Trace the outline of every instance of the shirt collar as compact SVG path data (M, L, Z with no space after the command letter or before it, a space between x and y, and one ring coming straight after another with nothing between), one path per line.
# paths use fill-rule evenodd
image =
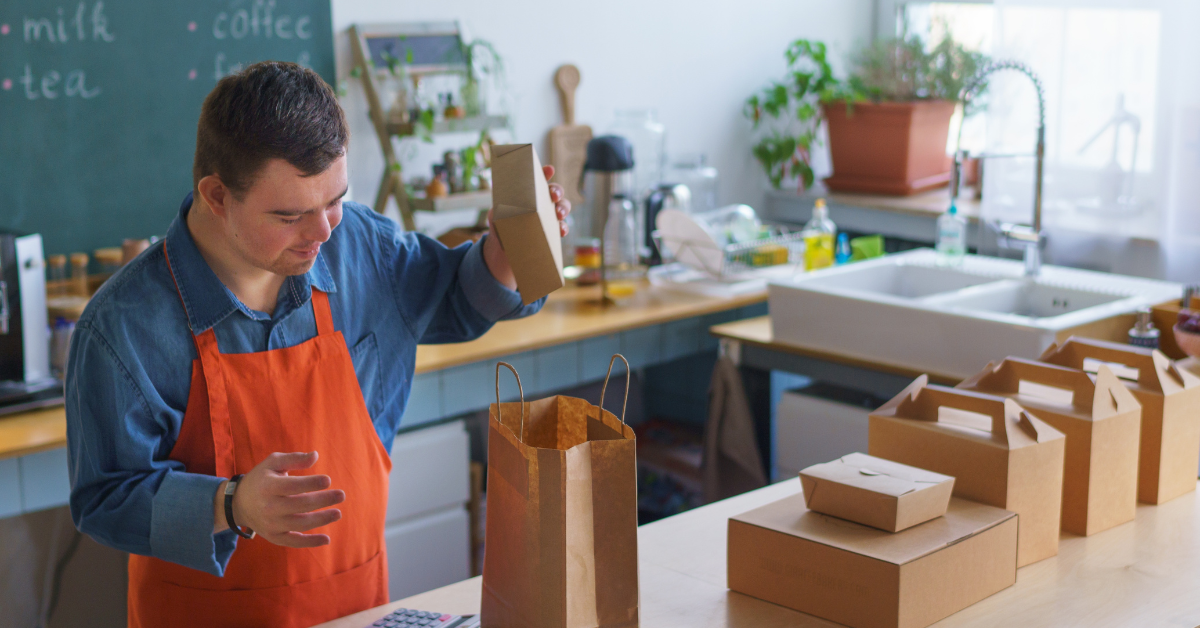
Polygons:
M182 203L178 214L168 229L165 244L169 265L183 302L192 332L198 334L205 332L234 312L239 311L253 320L270 320L266 314L251 309L239 300L218 278L201 255L187 226L186 218L193 201L193 194L189 192ZM288 277L280 294L294 300L294 307L298 307L310 300L312 287L327 293L337 292L322 249L311 269L306 274Z

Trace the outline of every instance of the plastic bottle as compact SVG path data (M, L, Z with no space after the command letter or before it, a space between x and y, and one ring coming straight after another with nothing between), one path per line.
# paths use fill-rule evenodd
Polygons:
M939 265L948 266L956 266L961 264L966 252L966 222L958 213L956 206L952 203L949 208L937 221L937 237L936 244L937 258Z
M832 266L835 260L835 244L836 226L828 216L828 211L824 199L817 199L813 209L812 217L805 226L803 232L805 245L804 260L805 270L815 270Z
M838 233L835 255L835 264L840 265L845 264L851 261L852 255L852 249L849 241L849 237L847 233Z
M1138 317L1135 326L1129 330L1128 335L1129 344L1136 346L1154 349L1158 349L1160 341L1160 331L1153 325L1151 308L1147 307L1139 308Z

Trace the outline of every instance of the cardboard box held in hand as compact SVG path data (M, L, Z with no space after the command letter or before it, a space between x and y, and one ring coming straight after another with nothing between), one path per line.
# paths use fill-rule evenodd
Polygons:
M548 184L536 152L531 144L495 145L492 150L492 176L493 224L498 238L514 273L523 303L529 304L564 286L561 235L555 205L550 196Z
M807 509L892 532L896 532L944 515L954 486L952 477L860 453L853 453L827 463L810 466L799 473Z
M805 509L803 495L796 495L731 518L728 525L727 584L731 590L857 628L924 628L1015 583L1018 521L1014 513L971 501L951 498L945 515L895 534Z
M1185 370L1180 369L1162 352L1146 348L1072 336L1061 345L1052 346L1038 359L1051 364L1093 372L1100 363L1107 363L1119 377L1124 372L1134 381L1122 380L1142 406L1138 483L1138 500L1145 503L1160 504L1195 490L1200 459L1200 378ZM1112 365L1124 367L1123 371Z
M1065 441L1063 434L1025 411L1015 402L999 397L927 384L927 376L920 377L901 393L869 416L869 454L954 477L954 495L1016 512L1020 519L1017 566L1024 566L1057 554L1062 497Z
M481 625L493 628L637 628L639 621L635 439L633 430L611 413L582 399L558 396L527 402L496 404L489 406L486 547L482 578Z
M1090 535L1135 519L1141 406L1108 367L1100 366L1094 382L1086 372L1010 356L960 384L958 388L1004 396L1017 401L1028 411L1066 435L1062 501L1062 530L1081 535Z

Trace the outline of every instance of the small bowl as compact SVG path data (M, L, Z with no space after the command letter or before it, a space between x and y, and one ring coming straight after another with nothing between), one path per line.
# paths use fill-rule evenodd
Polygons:
M1174 337L1177 344L1183 352L1192 357L1200 357L1200 333L1189 332L1182 330L1177 324L1173 328Z

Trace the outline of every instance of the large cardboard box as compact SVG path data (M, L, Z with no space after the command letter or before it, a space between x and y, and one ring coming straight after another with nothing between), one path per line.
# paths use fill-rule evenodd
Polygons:
M923 628L1014 584L1016 575L1017 517L1011 512L966 500L952 499L945 515L895 534L806 510L803 496L799 494L731 518L728 525L728 587L735 591L856 628Z
M1159 504L1195 490L1200 453L1200 378L1179 367L1160 351L1128 345L1071 336L1064 344L1051 346L1041 357L1041 361L1076 369L1095 371L1094 361L1122 366L1131 379L1122 381L1142 406L1138 483L1138 500L1145 503ZM1114 372L1123 377L1122 372L1114 368Z
M869 454L955 477L954 495L1016 512L1020 518L1018 566L1027 565L1058 554L1065 443L1064 434L1023 410L1016 402L999 397L928 384L924 375L869 417Z
M953 489L955 478L895 462L858 453L852 453L833 461L808 467L799 473L807 509L892 532L897 532L944 515Z
M528 305L564 285L561 237L555 206L550 197L548 185L536 152L531 144L515 144L493 146L492 171L493 225L513 271L523 302Z
M960 384L959 388L1003 396L1016 401L1029 412L1048 423L1066 436L1062 500L1062 530L1081 535L1090 535L1135 519L1141 406L1110 369L1100 365L1094 380L1082 371L1010 356L998 364L990 364L982 372Z

